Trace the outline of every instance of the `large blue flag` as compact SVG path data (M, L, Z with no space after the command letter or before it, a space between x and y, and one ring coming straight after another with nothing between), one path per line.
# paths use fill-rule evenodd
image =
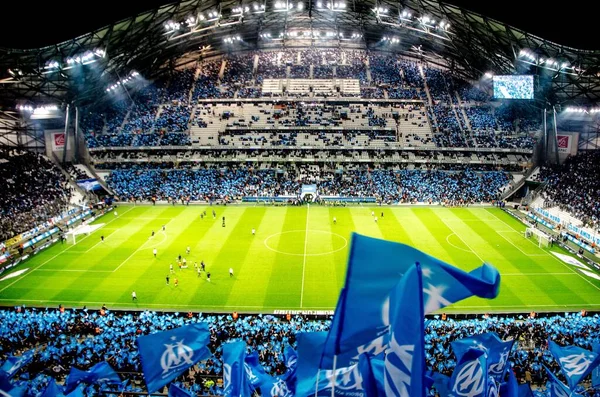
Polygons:
M82 386L79 386L69 393L64 396L66 397L85 397Z
M514 373L513 368L509 366L508 369L508 377L507 381L500 386L500 395L503 397L519 397L519 386Z
M295 390L296 386L297 378L297 353L291 346L287 345L284 348L284 360L287 370L285 374L283 374L281 378L285 380L287 387L291 390Z
M246 373L244 364L246 355L246 343L242 341L234 342L223 344L223 365L224 387L224 395L232 397L244 397L250 395L250 389L246 379Z
M384 373L385 364L383 359L370 357L368 354L361 354L358 361L358 368L362 379L365 397L372 397L385 396Z
M549 377L551 397L582 397L581 395L573 392L556 377L548 368L544 366Z
M596 367L592 372L592 386L595 387L600 387L600 366L596 366ZM600 354L600 343L594 343L593 346L593 351L598 354Z
M450 381L450 391L453 395L475 397L483 397L488 395L488 376L486 372L487 365L485 355L482 350L474 349L469 349L461 358L455 368Z
M246 378L254 390L260 390L262 396L281 397L293 397L293 389L290 389L283 376L274 377L266 373L259 361L257 352L253 352L250 354L246 355L244 366L245 366Z
M88 371L83 371L76 368L72 367L65 384L65 392L68 393L75 389L80 383L97 383L116 384L120 384L121 380L118 374L112 369L108 363L104 361L95 365Z
M19 356L9 356L0 368L1 371L4 371L9 378L13 376L20 369L29 363L33 358L35 354L35 350L32 349L25 352Z
M0 371L0 396L21 397L25 396L26 392L26 388L24 387L16 386L11 383L9 377L3 372L5 371Z
M417 262L421 264L423 277L424 309L425 314L433 312L453 303L474 295L486 298L494 298L499 292L500 276L496 269L486 264L468 273L443 262L407 245L353 234L344 291L340 296L330 331L321 368L332 368L333 355L337 355L337 366L346 366L357 360L359 355L366 352L372 355L377 355L386 349L389 324L389 295L406 271ZM341 356L351 357L347 363Z
M488 374L494 376L496 381L501 381L504 375L510 352L514 343L514 340L503 342L496 333L490 332L476 335L451 342L451 345L458 362L468 349L473 348L484 351L488 368Z
M148 392L153 393L180 375L190 367L199 361L208 358L211 354L207 347L210 340L210 332L206 323L195 323L183 327L139 337L137 341L145 380Z
M41 396L42 397L63 397L62 388L57 385L55 379L53 378L52 377Z
M562 372L567 380L570 389L573 390L579 382L593 371L600 363L600 354L592 352L576 346L571 346L561 347L549 339L549 349L559 364Z
M362 377L358 367L358 363L347 367L340 367L325 369L319 369L320 358L327 339L327 332L305 332L297 334L296 338L298 345L298 368L297 372L298 380L295 393L295 397L320 396L331 396L333 390L334 395L341 396L364 397L365 393Z
M423 281L421 268L419 264L415 264L408 269L392 292L390 299L390 313L391 333L389 347L385 356L385 392L387 396L410 397L424 397L426 392L423 380L425 373L423 300Z
M169 386L168 393L168 397L193 397L196 395L195 394L191 392L180 387L173 383L172 382Z
M529 383L525 383L527 384L522 384L518 386L518 396L521 397L532 397L534 396Z

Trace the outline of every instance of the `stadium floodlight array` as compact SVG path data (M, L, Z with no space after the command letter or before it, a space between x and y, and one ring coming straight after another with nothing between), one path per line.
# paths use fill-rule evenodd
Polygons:
M385 36L382 38L382 42L383 41L389 42L393 44L401 42L399 41L401 40L396 37Z
M83 54L67 58L66 61L67 65L81 64L83 65L95 62L97 58L101 58L105 56L106 52L101 49L96 49L92 51L87 51Z
M407 10L403 10L400 14L400 19L410 20L412 16L412 14L411 12Z
M122 79L106 88L106 91L109 92L113 91L126 84L132 80L140 75L138 71L131 71L127 78Z
M55 105L43 105L35 106L35 107L31 105L19 105L18 104L17 109L21 111L35 113L46 113L52 111L57 111L59 106Z
M595 108L575 107L569 106L571 107L567 107L564 111L568 113L584 113L593 114L598 113L600 112L600 108L596 107Z
M582 70L566 61L561 61L550 57L546 58L538 55L531 51L527 49L521 49L518 55L521 60L526 63L547 69L564 73L582 72Z
M226 37L222 40L226 43L229 44L231 44L235 42L242 41L242 40L241 36L237 35L238 36L232 36Z
M295 7L294 3L288 0L284 1L280 0L278 0L274 2L274 11L276 12L280 12L285 11L283 12L291 11L295 9L298 11L300 11L304 10L304 3L302 2L297 2Z
M326 1L320 0L316 2L317 8L318 9L329 9L333 11L340 12L341 12L345 11L347 6L345 2L343 1Z

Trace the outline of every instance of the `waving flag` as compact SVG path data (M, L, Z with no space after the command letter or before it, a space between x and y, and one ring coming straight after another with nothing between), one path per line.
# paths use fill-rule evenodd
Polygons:
M297 378L297 359L298 357L296 352L291 346L287 345L284 348L284 360L286 365L287 371L282 377L286 382L287 386L290 390L295 390L296 386Z
M195 323L183 327L140 337L137 340L144 375L148 392L152 393L170 382L196 363L211 356L207 346L210 340L210 332L206 323Z
M293 389L289 388L284 376L274 377L266 373L259 361L257 352L253 352L246 356L244 366L245 366L246 378L254 390L259 389L262 396L281 397L293 397Z
M600 366L596 366L596 367L592 372L592 386L595 387L600 387ZM600 344L594 342L593 347L593 351L598 354L600 354Z
M193 397L196 395L191 392L180 387L172 383L171 383L168 390L168 397Z
M351 395L354 397L364 397L365 393L363 385L363 380L357 364L346 367L339 367L324 369L319 369L320 358L327 339L327 332L306 332L297 334L298 350L298 369L297 371L298 381L295 394L296 397L319 396L331 396L333 389L335 394L340 395Z
M10 381L8 376L2 371L0 371L0 396L17 397L21 397L25 396L26 392L26 388L24 387L14 386Z
M499 292L500 276L496 269L486 264L468 273L443 262L407 245L353 234L344 291L340 296L321 364L322 369L332 367L333 356L337 356L337 366L347 366L356 361L361 353L376 355L387 349L389 326L389 296L392 290L409 268L417 262L421 264L422 271L425 315L455 302L474 295L486 298L494 298Z
M487 366L485 357L485 353L481 350L475 349L469 349L460 359L452 375L450 382L450 391L453 395L475 397L488 397L488 377L486 371Z
M425 373L424 338L423 292L423 283L421 267L418 263L408 269L390 296L390 311L391 333L389 347L385 356L385 392L387 396L410 397L424 397L426 392L423 380Z
M518 397L534 397L534 396L529 383L527 383L518 386Z
M551 397L583 397L579 394L573 393L570 389L559 380L548 368L544 366L549 377Z
M241 341L237 342L227 343L223 345L223 365L224 387L224 392L225 396L236 397L243 397L251 395L246 380L246 376L244 363L246 355L246 343Z
M49 382L41 396L42 397L56 397L63 396L62 392L62 388L57 385L55 380L53 377Z
M559 364L562 372L567 379L570 389L574 389L577 384L597 367L600 363L600 354L591 352L576 346L571 346L561 347L549 339L549 349L552 354Z
M500 395L503 397L519 397L519 386L514 373L512 367L508 367L508 380L500 386Z
M14 376L17 371L28 364L33 358L35 354L35 350L32 349L25 352L20 356L11 356L7 358L7 359L0 368L0 370L5 372L8 378Z
M376 397L385 395L385 387L382 381L384 378L384 368L385 364L382 359L371 358L368 354L360 354L358 362L358 368L362 379L365 397Z
M83 371L76 368L72 367L65 384L65 392L68 393L72 391L81 383L97 383L120 384L121 380L117 373L113 370L107 362L102 362L95 365L88 371Z
M514 343L514 340L503 342L496 333L490 332L469 337L458 340L451 343L452 348L457 360L461 359L468 349L473 348L481 350L485 353L488 367L488 374L493 376L496 381L501 381L505 373L505 369L508 362L508 357Z

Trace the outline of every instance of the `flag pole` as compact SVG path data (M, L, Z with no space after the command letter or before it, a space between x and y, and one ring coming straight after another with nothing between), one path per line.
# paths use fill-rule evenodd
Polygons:
M319 380L320 374L320 370L321 370L319 367L317 374L317 376L315 386L315 392L314 397L317 397L318 391Z
M333 384L331 391L331 397L334 397L335 395L335 386L337 382L336 369L337 359L337 355L334 355L333 360L333 373L332 371L333 380L332 384Z

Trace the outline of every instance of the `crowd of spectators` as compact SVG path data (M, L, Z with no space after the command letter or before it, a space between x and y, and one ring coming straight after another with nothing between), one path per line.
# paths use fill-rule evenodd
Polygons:
M14 236L19 233L29 230L62 212L68 204L72 191L64 175L46 158L32 152L15 149L0 152L0 178L3 182L3 187L0 191L0 242Z
M118 386L122 391L144 393L140 359L135 340L140 336L199 322L206 322L211 334L209 346L212 357L195 365L174 381L194 394L223 395L222 344L229 341L240 340L246 341L249 351L257 351L266 372L274 376L283 374L286 368L283 358L283 348L288 345L296 349L297 332L329 331L331 316L312 317L297 315L286 317L282 315L247 315L211 314L140 312L114 312L107 308L101 310L75 309L38 309L19 307L0 311L0 359L36 348L37 352L31 362L15 375L14 385L25 386L32 395L43 391L51 377L62 383L72 367L87 369L99 362L106 361L117 371L125 382ZM547 380L543 365L558 373L558 367L547 346L549 339L561 345L576 345L591 351L592 344L600 339L600 319L597 314L592 316L566 313L547 317L533 316L485 316L465 320L443 319L436 315L425 322L425 355L427 368L447 375L451 374L456 364L450 342L466 337L487 332L496 332L502 340L515 340L515 344L508 358L520 383L529 383L534 387L544 386ZM85 395L99 395L100 385L86 386Z
M583 221L590 226L598 228L600 217L600 181L598 177L600 170L600 152L593 150L569 158L561 165L549 167L543 167L539 177L547 183L543 193L546 206L558 206L563 210L567 211L573 216Z
M500 171L482 172L475 172L469 169L463 171L451 172L436 170L402 170L386 169L364 170L348 170L342 173L320 170L314 171L306 170L302 171L290 166L283 170L269 169L254 170L243 166L172 169L168 170L153 168L149 166L136 165L131 167L114 169L109 175L107 182L121 200L177 200L228 201L239 200L248 196L298 196L303 183L316 183L320 195L365 198L374 198L383 203L414 203L418 202L462 204L494 201L500 197L501 188L509 182L509 174Z

